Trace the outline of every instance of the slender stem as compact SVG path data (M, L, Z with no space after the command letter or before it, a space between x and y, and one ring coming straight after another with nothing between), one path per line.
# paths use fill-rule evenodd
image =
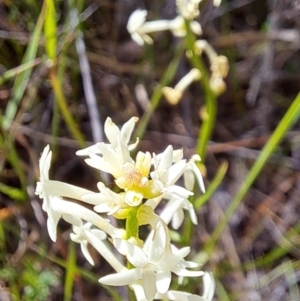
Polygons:
M126 238L128 239L132 237L137 238L138 238L139 234L139 226L137 216L137 211L139 207L139 206L135 207L131 207L130 211L126 221Z
M150 100L151 105L150 105L148 109L143 116L135 133L135 137L139 137L141 139L143 136L145 132L150 119L156 108L159 104L162 96L162 88L166 86L171 82L175 75L178 68L179 63L182 57L184 49L184 45L183 44L179 44L177 48L173 59L170 63L162 78L160 82L155 89Z
M139 237L139 226L137 216L137 212L140 206L136 206L138 207L131 207L129 214L126 220L126 238L128 239L132 237L137 238ZM128 288L128 296L130 301L136 301L136 299L135 295L133 291L129 286ZM127 268L129 269L133 268L133 266L128 260L127 262Z
M196 54L194 45L196 40L194 35L190 28L189 20L185 20L187 33L186 38L186 48L190 51L191 55L190 59L192 66L200 70L202 76L200 80L204 90L205 98L204 96L205 108L204 113L202 118L203 120L201 128L199 132L197 146L197 152L200 156L203 163L206 157L206 153L207 145L211 137L215 122L217 111L217 106L216 97L213 92L210 88L209 81L210 76L208 71L203 62L201 57Z

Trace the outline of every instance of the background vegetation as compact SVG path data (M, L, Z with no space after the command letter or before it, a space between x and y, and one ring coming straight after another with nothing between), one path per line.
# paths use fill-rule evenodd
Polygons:
M176 14L174 0L138 0L20 1L3 0L0 4L0 117L1 121L0 152L0 300L121 300L122 290L112 290L97 283L98 277L111 270L101 258L95 256L95 268L86 263L78 247L68 242L69 229L61 223L57 242L53 244L49 239L40 200L34 195L35 184L39 176L38 161L41 150L49 143L54 151L52 178L95 190L99 175L86 168L82 159L74 156L77 149L103 139L102 124L108 115L120 126L132 116L139 116L140 121L136 134L141 137L140 150L160 152L169 144L184 150L186 158L199 151L203 160L201 168L205 178L207 193L201 196L197 191L194 203L198 211L199 225L193 229L187 222L182 229L177 244L192 244L193 256L207 262L203 269L213 271L217 281L216 300L278 300L283 301L300 300L299 284L300 274L299 172L300 164L300 140L298 119L300 110L299 86L300 82L300 2L296 0L263 1L257 0L224 0L219 8L214 8L211 1L202 1L200 22L203 28L203 38L213 45L218 54L226 55L230 62L230 72L226 80L227 90L217 99L208 98L205 83L195 82L178 105L172 106L161 96L161 85L175 85L198 61L189 62L182 53L189 42L175 39L168 31L153 35L155 44L141 47L134 43L126 30L128 16L137 8L147 9L149 20L173 18ZM187 289L196 292L199 288L197 281L185 284ZM206 58L202 57L199 62L208 68Z

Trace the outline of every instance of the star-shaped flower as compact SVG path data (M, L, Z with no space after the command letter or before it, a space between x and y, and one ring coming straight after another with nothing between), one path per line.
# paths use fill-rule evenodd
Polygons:
M174 247L171 247L169 233L167 227L162 221L157 222L155 230L150 233L150 237L142 248L139 247L128 241L120 239L114 239L114 244L120 253L126 256L128 260L135 268L119 273L106 276L99 279L99 282L108 285L129 285L139 283L142 285L147 300L153 300L157 292L164 295L168 290L171 282L171 273L174 273L179 276L196 277L205 274L201 271L190 271L185 268L194 268L198 266L196 263L183 260L190 253L190 248L186 247L178 250Z

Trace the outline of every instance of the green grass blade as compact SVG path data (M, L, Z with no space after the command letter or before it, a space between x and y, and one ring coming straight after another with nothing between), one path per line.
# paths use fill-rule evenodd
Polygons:
M300 93L299 93L280 122L268 141L264 147L256 161L250 170L247 177L243 183L235 197L230 205L226 211L224 217L218 225L212 235L211 239L205 247L206 252L209 254L213 249L219 237L226 226L229 220L239 205L267 161L286 133L294 124L298 119L300 115Z
M19 201L23 201L25 200L27 196L25 192L23 190L13 187L6 185L5 184L0 182L0 192L6 195L13 200Z
M16 78L13 86L11 92L12 96L6 108L5 115L3 121L3 125L4 129L8 129L11 123L14 119L20 103L25 91L29 79L32 72L32 68L28 68L23 72L18 74ZM39 42L41 37L42 29L44 21L45 5L44 5L40 14L38 20L31 38L28 45L24 56L22 61L22 65L27 63L35 59L39 45Z
M68 256L66 264L66 274L64 288L64 301L71 301L72 299L72 294L74 282L75 277L77 268L76 261L76 250L75 245L76 244L71 241L69 243Z
M45 2L46 8L45 17L44 30L45 40L45 44L46 52L48 56L48 58L54 61L56 59L57 39L57 30L55 14L55 5L53 0L46 0Z
M42 61L38 58L33 60L16 67L11 69L4 72L2 76L0 76L0 86L4 84L7 81L26 71L31 69Z
M218 169L218 170L214 178L210 184L208 188L204 194L196 199L194 202L194 206L197 211L201 206L202 206L209 200L221 183L227 171L228 166L228 162L226 161L224 161Z
M173 59L169 65L162 78L160 82L155 89L150 100L151 105L144 115L139 123L134 136L137 137L142 138L146 130L148 124L152 115L157 107L162 97L162 88L166 86L171 82L175 75L177 70L184 51L184 44L179 44Z
M21 161L18 155L14 145L13 138L12 136L7 133L9 132L3 131L3 134L0 133L0 148L4 150L5 157L10 163L13 168L14 171L18 177L21 185L22 189L25 193L27 185L26 180L26 176L22 167ZM3 122L3 115L2 117L0 113L0 123Z

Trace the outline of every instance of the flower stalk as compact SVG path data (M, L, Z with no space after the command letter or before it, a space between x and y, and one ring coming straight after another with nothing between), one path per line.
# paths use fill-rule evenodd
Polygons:
M99 278L100 283L113 286L128 285L133 290L136 300L141 301L168 298L172 300L179 300L184 296L193 296L194 300L211 301L188 293L170 291L173 274L182 277L202 277L205 273L199 270L190 270L198 267L198 264L183 259L190 253L190 246L178 249L171 242L169 224L178 229L183 222L185 211L188 211L193 223L197 225L197 217L189 198L194 193L190 190L195 180L204 191L202 176L195 163L201 159L196 155L189 160L183 159L183 150L174 150L172 146L168 146L162 154L154 154L139 152L135 159L131 157L130 150L134 144L130 144L130 138L136 119L131 119L120 129L108 118L105 124L105 130L109 143L102 142L83 150L79 151L79 155L87 155L86 163L90 166L109 173L113 176L120 191L115 193L102 182L96 184L100 192L95 192L62 182L49 179L49 172L52 154L48 145L44 148L40 161L40 180L37 184L36 193L43 201L43 208L48 214L47 226L51 239L56 242L56 228L61 218L71 225L73 230L70 234L70 239L79 244L83 254L89 263L93 265L94 261L88 249L88 244L92 245L99 254L112 266L116 273ZM100 215L105 214L125 220L125 229L114 227L108 220ZM139 230L142 225L150 225L151 229L144 241L139 238ZM113 248L127 259L127 268L119 261L112 250ZM186 178L186 187L178 186L177 181L182 177ZM159 213L155 212L159 205L166 208ZM93 206L93 210L84 207L83 202ZM73 203L70 199L82 202L82 204ZM112 244L109 248L106 243Z

